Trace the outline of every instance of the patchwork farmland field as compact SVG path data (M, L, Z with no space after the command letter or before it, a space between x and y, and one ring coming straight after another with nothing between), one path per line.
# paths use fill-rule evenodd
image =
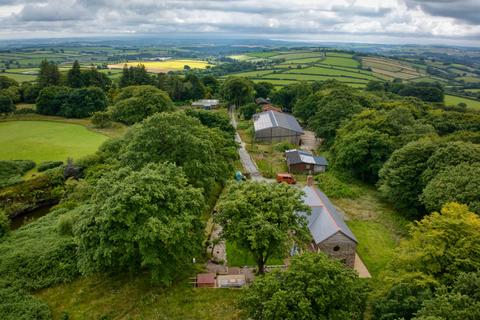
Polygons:
M144 65L146 69L150 72L154 72L158 73L162 72L175 71L183 70L186 65L193 69L204 69L208 66L212 66L208 62L199 60L183 60L171 59L173 60L159 61L145 61L131 62L114 64L107 66L111 69L123 69L124 65L131 66Z
M456 105L460 103L465 103L468 107L476 110L480 110L480 101L461 97L450 95L445 95L445 104L448 105Z
M239 61L250 61L260 57L271 60L273 62L280 60L280 63L274 63L272 68L238 73L233 75L246 77L256 82L263 81L267 81L272 83L276 86L282 86L301 81L324 81L329 79L333 79L350 84L356 87L364 87L371 80L383 80L370 71L361 69L359 60L358 62L351 53L310 51L299 50L294 51L250 53L237 56L229 56L232 58L238 57Z
M385 79L386 80L392 80L398 78L404 80L413 80L413 79L426 76L426 75L418 69L411 66L405 63L395 60L383 58L371 57L366 57L362 59L362 63L363 67L370 68L376 75Z

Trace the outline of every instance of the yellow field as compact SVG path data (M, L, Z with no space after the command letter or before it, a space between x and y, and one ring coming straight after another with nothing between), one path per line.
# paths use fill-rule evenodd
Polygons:
M212 65L207 62L199 60L189 60L171 59L173 60L159 61L140 61L115 64L107 66L111 69L123 69L124 65L131 66L136 66L140 64L144 65L148 72L153 72L158 73L172 71L176 71L183 70L185 65L187 65L193 69L205 69L206 67Z

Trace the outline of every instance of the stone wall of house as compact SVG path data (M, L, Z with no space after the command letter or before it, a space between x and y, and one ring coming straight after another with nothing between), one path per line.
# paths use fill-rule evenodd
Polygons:
M348 267L353 268L355 261L356 243L352 240L341 233L336 233L336 234L316 245L318 250L325 253L331 257L339 260L346 264Z

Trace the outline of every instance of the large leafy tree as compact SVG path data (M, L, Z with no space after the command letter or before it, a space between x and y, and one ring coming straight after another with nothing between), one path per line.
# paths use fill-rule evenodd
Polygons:
M446 167L429 182L424 189L421 198L427 210L439 210L445 203L452 202L458 202L466 204L473 211L480 214L480 163L470 164L464 162L456 166L452 166Z
M407 211L414 216L419 213L423 213L423 205L420 201L419 197L424 187L421 177L427 166L427 161L439 145L439 142L431 139L422 139L417 141L411 142L394 152L379 172L380 179L379 184L379 190L383 196L391 202L396 207Z
M363 319L363 312L365 308L366 290L364 283L353 270L344 267L340 262L330 259L322 253L306 253L299 256L294 257L289 268L283 271L278 270L256 278L252 285L244 291L240 301L240 305L251 319L317 319L326 320Z
M208 192L218 183L223 183L232 174L232 161L236 156L236 151L233 139L228 138L218 130L205 127L199 120L189 116L182 112L175 113L157 113L131 129L120 143L120 149L115 156L121 159L122 164L131 166L138 169L149 162L159 162L168 161L182 167L190 182Z
M111 172L98 181L92 200L92 204L84 208L79 221L74 228L74 233L78 240L79 266L83 273L102 271L111 272L149 270L153 280L167 284L171 282L200 251L203 237L203 228L200 218L204 203L201 190L190 186L182 170L173 164L158 163L147 165L138 171L126 168Z
M473 320L480 319L480 272L474 273L465 273L460 275L456 280L451 290L446 287L441 288L433 298L424 301L422 308L416 313L415 320Z
M233 77L228 77L224 82L221 87L221 93L223 97L229 104L233 104L237 106L240 106L249 102L253 102L254 94L254 88L253 83L249 80L245 78Z
M257 98L261 97L264 98L268 98L273 90L274 89L274 85L272 83L264 81L260 81L260 82L254 84L255 93L255 97Z
M277 105L281 106L284 110L288 111L292 111L293 108L297 101L301 99L306 97L312 93L312 87L309 83L305 81L301 81L301 82L290 84L281 88L280 90L273 92L272 97L272 101Z
M140 121L153 114L158 112L173 111L174 107L172 102L167 93L151 85L144 85L140 86L130 86L122 89L116 97L115 102L111 109L112 113L112 118L116 121L122 122L128 124L133 124Z
M37 82L40 88L42 88L50 86L56 86L60 84L60 73L58 67L55 63L51 63L46 60L43 60L40 65L40 68L38 76Z
M464 273L480 271L480 218L475 214L469 211L467 206L456 203L449 203L443 207L441 211L432 213L413 225L410 230L410 237L400 243L389 265L382 275L380 290L375 295L373 308L375 319L411 319L422 306L423 302L432 298L434 294L441 292L439 288L443 286L450 287Z
M69 94L65 102L61 107L59 114L66 117L73 118L84 118L90 116L97 111L102 111L106 109L107 105L107 100L104 92L102 89L94 87L89 87L87 88L81 88L72 90Z
M36 100L36 109L38 113L46 115L60 115L62 107L67 100L69 96L71 88L60 86L51 86L45 88L41 90Z
M0 93L0 114L8 114L14 111L15 111L15 106L11 98L8 96Z
M129 86L140 85L151 85L155 82L153 76L149 75L144 65L140 64L137 66L129 66L125 65L122 72L122 76L120 78L119 85L121 88Z
M298 189L282 184L278 184L251 182L240 183L231 184L226 191L220 201L217 208L218 212L214 218L223 228L223 237L228 241L234 242L240 247L251 253L255 260L260 274L264 272L264 267L269 258L278 253L286 253L295 240L300 244L309 238L305 220L297 212L309 212L309 207L305 206L301 198L301 193Z
M6 76L0 75L0 89L6 89L12 86L19 86L18 82L17 81Z
M444 206L440 212L435 212L425 217L411 228L410 233L411 238L402 242L398 248L398 252L392 264L393 269L398 269L410 272L420 272L433 277L449 285L458 274L465 272L474 272L480 269L480 225L480 217L470 211L466 205L455 203L449 203Z
M75 60L73 64L71 69L68 71L67 76L67 85L73 88L79 88L83 86L83 84L81 70L78 60Z

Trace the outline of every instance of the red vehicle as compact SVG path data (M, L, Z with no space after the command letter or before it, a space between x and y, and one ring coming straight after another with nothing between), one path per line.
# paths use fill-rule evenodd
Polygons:
M287 173L278 173L276 179L278 183L282 183L292 184L296 184L296 180L295 179L291 174Z

